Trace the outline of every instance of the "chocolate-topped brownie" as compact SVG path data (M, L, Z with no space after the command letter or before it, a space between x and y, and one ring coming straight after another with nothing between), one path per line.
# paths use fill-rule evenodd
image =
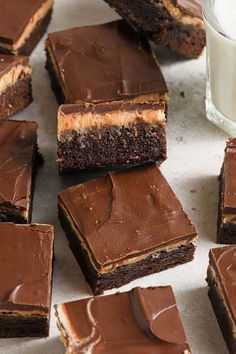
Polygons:
M31 74L31 68L29 64L29 58L22 56L12 56L8 55L0 54L0 120L8 117L18 112L27 106L32 102Z
M221 171L220 182L220 193L219 204L217 241L220 243L232 244L236 243L236 138L228 140L226 145L224 161Z
M0 53L13 54L30 55L34 48L37 44L46 30L51 18L53 4L53 0L0 0Z
M209 296L215 313L226 343L228 347L229 353L234 354L236 353L236 280L236 246L226 246L210 250L209 257L209 263L207 279L209 290Z
M98 25L80 27L58 32L48 34L46 42L47 60L47 68L50 75L53 88L59 103L96 103L120 100L118 101L153 102L158 103L168 101L168 96L166 84L155 57L150 48L148 42L142 39L123 21L119 20L114 22Z
M125 0L104 0L113 8L131 25L140 33L145 35L152 40L158 45L167 47L171 50L191 59L196 58L201 54L206 42L206 38L201 7L201 0L137 0L133 1Z
M190 354L190 350L179 314L173 292L170 286L165 287L135 288L128 292L106 296L90 298L66 303L56 306L57 325L61 333L61 339L66 348L68 354L82 353L99 354L129 354Z
M0 222L5 221L12 221L18 223L29 223L31 219L33 192L33 184L35 167L37 160L38 153L37 148L37 123L29 121L21 121L5 120L0 122Z
M166 269L192 260L194 255L197 232L195 227L183 210L181 205L159 168L153 165L113 173L70 188L59 194L59 216L73 252L95 294L99 294L108 289L121 286L136 278Z
M113 102L96 104L64 105L60 106L58 113L58 130L57 134L58 140L58 161L60 173L66 173L108 167L124 166L131 164L142 164L150 162L158 162L159 164L166 159L166 130L165 103L125 103L119 102Z
M49 328L51 293L52 269L53 245L54 232L52 226L35 224L27 225L18 225L11 223L0 223L0 292L0 338L15 337L23 337L28 336L33 337L40 336L48 336Z

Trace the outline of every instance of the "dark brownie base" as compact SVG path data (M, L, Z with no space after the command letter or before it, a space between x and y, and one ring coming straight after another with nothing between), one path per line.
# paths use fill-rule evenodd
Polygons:
M86 170L98 169L106 167L110 167L123 166L155 162L162 163L166 158L166 136L165 125L161 126L152 126L140 123L127 127L107 126L100 129L93 129L89 130L85 133L80 133L75 131L65 135L64 142L58 141L58 155L59 169L60 173L76 172Z
M69 241L70 247L85 276L86 280L90 285L95 295L101 294L106 290L120 287L128 283L137 278L158 272L193 260L195 248L195 246L191 243L187 245L178 247L177 249L170 252L162 251L158 258L151 256L147 256L147 258L130 265L118 267L115 271L105 274L101 274L96 271L91 264L87 251L82 247L80 242L74 232L63 210L59 204L59 218Z
M0 120L5 119L20 111L26 107L33 101L32 94L31 77L29 76L25 76L18 79L16 83L12 86L9 86L4 93L0 94Z
M218 294L215 282L213 278L212 278L210 273L208 270L207 281L209 288L209 290L208 295L212 304L216 317L226 343L230 354L235 354L236 352L236 341L233 337L233 334L231 324L228 316L222 303L222 301Z
M224 223L222 222L223 214L222 216L223 200L223 185L224 181L222 176L222 172L223 170L222 168L221 173L221 174L219 178L219 197L218 212L217 233L217 243L226 244L236 244L236 224L229 222ZM236 216L235 214L235 218L236 220Z
M173 51L190 59L193 59L199 57L206 43L206 38L205 31L193 25L185 25L171 17L164 5L160 3L155 3L150 0L138 0L134 1L122 0L104 0L113 8L133 27L142 34L146 35L158 45L166 47Z
M49 335L49 321L47 317L38 315L27 316L21 315L12 316L8 314L0 314L0 338L8 338L31 337L45 337Z
M22 46L18 49L16 53L10 50L5 49L0 47L0 53L5 54L11 54L24 55L29 56L32 52L46 31L51 19L53 9L50 9L43 19L39 22L37 24L35 28Z

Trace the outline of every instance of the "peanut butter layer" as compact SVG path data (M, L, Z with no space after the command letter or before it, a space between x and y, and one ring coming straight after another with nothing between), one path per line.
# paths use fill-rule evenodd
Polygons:
M62 134L69 131L75 131L79 130L82 131L91 128L96 128L100 129L104 126L128 126L132 124L141 123L152 125L165 124L165 104L163 103L158 104L150 103L137 104L131 103L123 103L118 102L114 103L77 105L63 105L59 107L57 124L58 128L58 140Z
M49 315L51 292L52 263L53 249L53 227L49 225L41 225L37 224L25 225L19 225L11 223L0 223L0 242L1 246L0 253L0 316L3 312L7 313L10 312L14 315L21 313L25 315Z
M163 95L167 94L167 87L163 76L148 43L142 39L123 21L117 21L100 25L81 27L59 32L49 34L46 43L46 47L59 82L66 99L66 103L80 103L91 102L96 103L101 102L122 100L147 95Z
M0 0L0 47L7 49L13 52L17 52L18 49L23 46L25 42L32 32L36 26L45 16L53 6L53 0L21 0L19 4L19 0Z
M187 242L194 242L197 234L196 229L183 210L180 203L158 168L154 166L148 166L115 173L111 173L106 176L68 189L59 194L59 202L65 210L77 232L81 236L95 267L100 271L110 271L124 262L136 262L138 257L142 257L156 251Z
M190 350L178 311L174 295L171 287L167 287L145 288L137 288L125 293L80 300L56 306L56 314L58 327L61 332L61 339L66 347L68 354L85 353L96 354L109 353L118 354L122 353L137 354L149 353L168 354L190 354Z
M29 65L29 58L27 57L22 56L0 55L0 94L4 92L8 87L14 85L17 81L19 79L26 76L30 76L32 71L30 66Z

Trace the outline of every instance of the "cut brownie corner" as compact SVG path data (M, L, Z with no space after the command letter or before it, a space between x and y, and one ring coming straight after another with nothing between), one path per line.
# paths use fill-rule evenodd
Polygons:
M11 116L20 111L29 105L33 100L32 94L31 75L31 68L29 64L29 57L19 56L1 55L0 53L0 116L0 120L6 119Z

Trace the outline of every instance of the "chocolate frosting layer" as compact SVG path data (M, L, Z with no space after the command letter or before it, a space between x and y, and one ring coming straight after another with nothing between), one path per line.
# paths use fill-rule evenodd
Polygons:
M19 121L8 120L0 122L0 207L12 207L22 209L27 209L29 205L32 181L33 162L37 141L37 123L28 121Z
M29 63L29 58L24 56L18 56L6 55L0 54L0 80L2 76L12 68L17 65L27 66Z
M123 20L113 22L100 25L76 28L64 31L48 34L47 46L57 65L57 69L66 94L68 103L93 102L100 102L118 100L141 95L153 93L167 93L167 87L163 76L148 43L140 38Z
M236 210L236 139L229 139L227 143L225 151L225 155L223 169L223 211L224 213L228 213L235 212Z
M12 44L18 40L25 28L30 19L39 8L43 4L45 0L4 0L0 0L0 41Z
M116 261L143 254L158 247L164 246L184 239L190 240L197 235L196 229L183 210L181 205L171 188L161 173L160 169L155 166L148 166L115 173L109 173L108 175L68 189L60 193L59 201L64 207L81 235L98 267L112 264Z
M50 305L51 283L53 245L53 227L49 225L40 225L36 224L28 225L18 225L11 223L0 223L0 279L0 311L27 311L40 310L47 312Z
M202 0L174 0L176 4L182 11L188 15L202 19L203 19L202 12Z
M82 300L64 304L57 306L58 324L65 329L71 352L76 353L88 352L92 354L111 354L130 353L141 354L145 353L152 354L183 354L185 350L189 354L189 348L181 321L178 312L174 296L171 287L160 287L158 288L146 288L148 289L137 288L125 293ZM64 319L59 317L63 311Z
M236 326L236 246L225 246L227 247L222 247L210 250L210 259L213 264L214 269L215 269L220 280L220 283L224 293L224 297L230 311L234 320Z

